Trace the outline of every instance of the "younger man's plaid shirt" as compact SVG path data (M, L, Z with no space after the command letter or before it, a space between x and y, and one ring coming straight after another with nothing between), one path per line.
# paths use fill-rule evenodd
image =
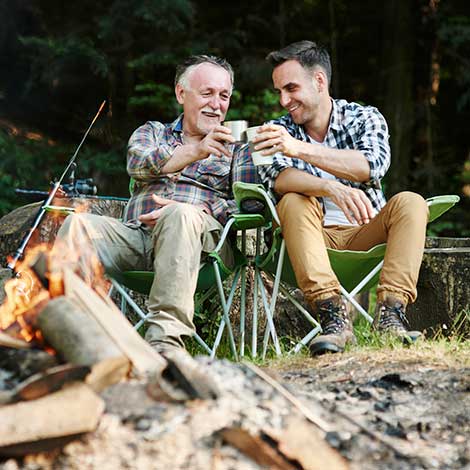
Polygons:
M367 106L362 106L356 103L332 99L333 106L328 130L322 145L338 149L352 149L361 151L370 164L370 180L364 184L338 178L335 178L343 184L363 190L370 200L374 208L378 211L386 204L384 195L381 189L381 181L390 166L390 154L388 126L383 116L375 107ZM318 169L302 160L279 155L274 157L273 165L259 167L259 171L262 181L268 184L274 193L274 183L280 172L287 168L292 167L320 177L320 173ZM302 141L311 142L303 127L294 123L290 115L286 115L280 118L269 122L284 126L292 137Z
M161 170L171 157L175 149L183 144L182 127L183 115L180 115L172 124L150 121L138 128L132 135L128 143L127 166L128 174L135 180L134 191L125 211L124 222L138 223L138 216L156 208L155 203L152 199L152 194L176 201L201 206L224 226L230 215L237 212L237 207L232 195L232 182L239 181L253 183L257 181L257 173L251 159L248 146L229 145L233 158L211 155L207 158L194 162L178 172L161 175Z

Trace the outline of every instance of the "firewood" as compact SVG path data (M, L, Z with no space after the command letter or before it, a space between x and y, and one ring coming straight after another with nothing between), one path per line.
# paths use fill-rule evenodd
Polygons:
M104 410L104 402L85 384L81 382L76 382L59 391L38 399L26 402L22 402L0 408L0 455L2 451L1 447L22 443L89 432L96 428L100 417Z
M110 385L117 383L128 374L129 368L129 362L126 356L119 356L117 357L107 358L94 365L90 374L86 378L86 383L96 392L100 392Z
M266 442L259 436L253 435L245 429L233 427L234 428L226 428L221 431L221 435L225 441L239 450L261 466L274 470L304 470L290 462L274 448L270 444Z
M0 346L8 347L18 349L27 349L31 347L31 345L23 340L17 339L0 331Z
M60 389L67 383L82 380L89 374L90 370L89 366L81 366L67 364L54 367L33 375L16 386L14 389L6 391L0 390L0 406L7 404L25 400L33 400L54 392Z
M114 342L109 338L98 323L85 312L72 299L62 296L51 300L41 312L38 319L38 325L45 339L65 361L74 364L91 366L105 359L122 356L121 352Z
M218 397L220 393L216 384L211 376L186 351L181 349L166 353L167 366L163 369L154 374L150 375L147 387L147 393L153 398L157 400L172 401L184 401L194 399L214 399Z
M285 429L279 432L272 430L263 430L263 433L268 437L271 442L275 442L280 453L285 456L288 460L298 462L303 470L321 470L325 469L346 470L350 467L345 459L322 438L322 433L314 426L300 416L289 416Z
M80 278L70 270L64 270L64 283L66 296L72 298L77 301L82 309L98 322L121 351L128 357L138 374L144 374L161 370L166 366L166 362L161 355L156 352L133 328L131 324L113 303L102 298L94 291Z

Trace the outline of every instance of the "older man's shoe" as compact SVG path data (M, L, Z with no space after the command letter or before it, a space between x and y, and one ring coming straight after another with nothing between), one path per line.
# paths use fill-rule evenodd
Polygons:
M313 339L309 344L309 348L312 355L320 355L328 352L333 353L343 352L347 344L355 344L356 340L347 308L346 304L342 297L338 295L327 299L314 302L314 307L320 322L322 329L322 334Z
M373 326L378 332L398 338L405 342L412 343L422 336L422 333L418 331L408 331L409 323L405 313L406 309L406 305L400 300L392 296L387 296L385 300L377 302Z

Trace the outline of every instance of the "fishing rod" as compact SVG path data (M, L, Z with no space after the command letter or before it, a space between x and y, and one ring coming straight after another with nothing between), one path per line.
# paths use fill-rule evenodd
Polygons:
M51 191L46 201L42 205L31 227L26 234L19 247L15 252L10 261L8 262L7 267L13 272L17 263L23 256L25 249L35 231L41 222L46 212L47 207L49 207L61 185L63 180L69 171L76 166L75 160L83 144L105 105L106 101L105 99L101 105L84 135L76 150L58 181L54 183Z

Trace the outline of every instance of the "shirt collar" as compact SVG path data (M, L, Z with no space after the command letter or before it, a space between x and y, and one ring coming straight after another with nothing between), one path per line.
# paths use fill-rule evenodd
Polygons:
M337 100L331 99L332 103L332 110L331 112L329 125L328 132L331 130L341 131L341 110L336 101Z
M183 120L184 114L182 113L171 123L169 127L173 133L181 134L183 131Z

